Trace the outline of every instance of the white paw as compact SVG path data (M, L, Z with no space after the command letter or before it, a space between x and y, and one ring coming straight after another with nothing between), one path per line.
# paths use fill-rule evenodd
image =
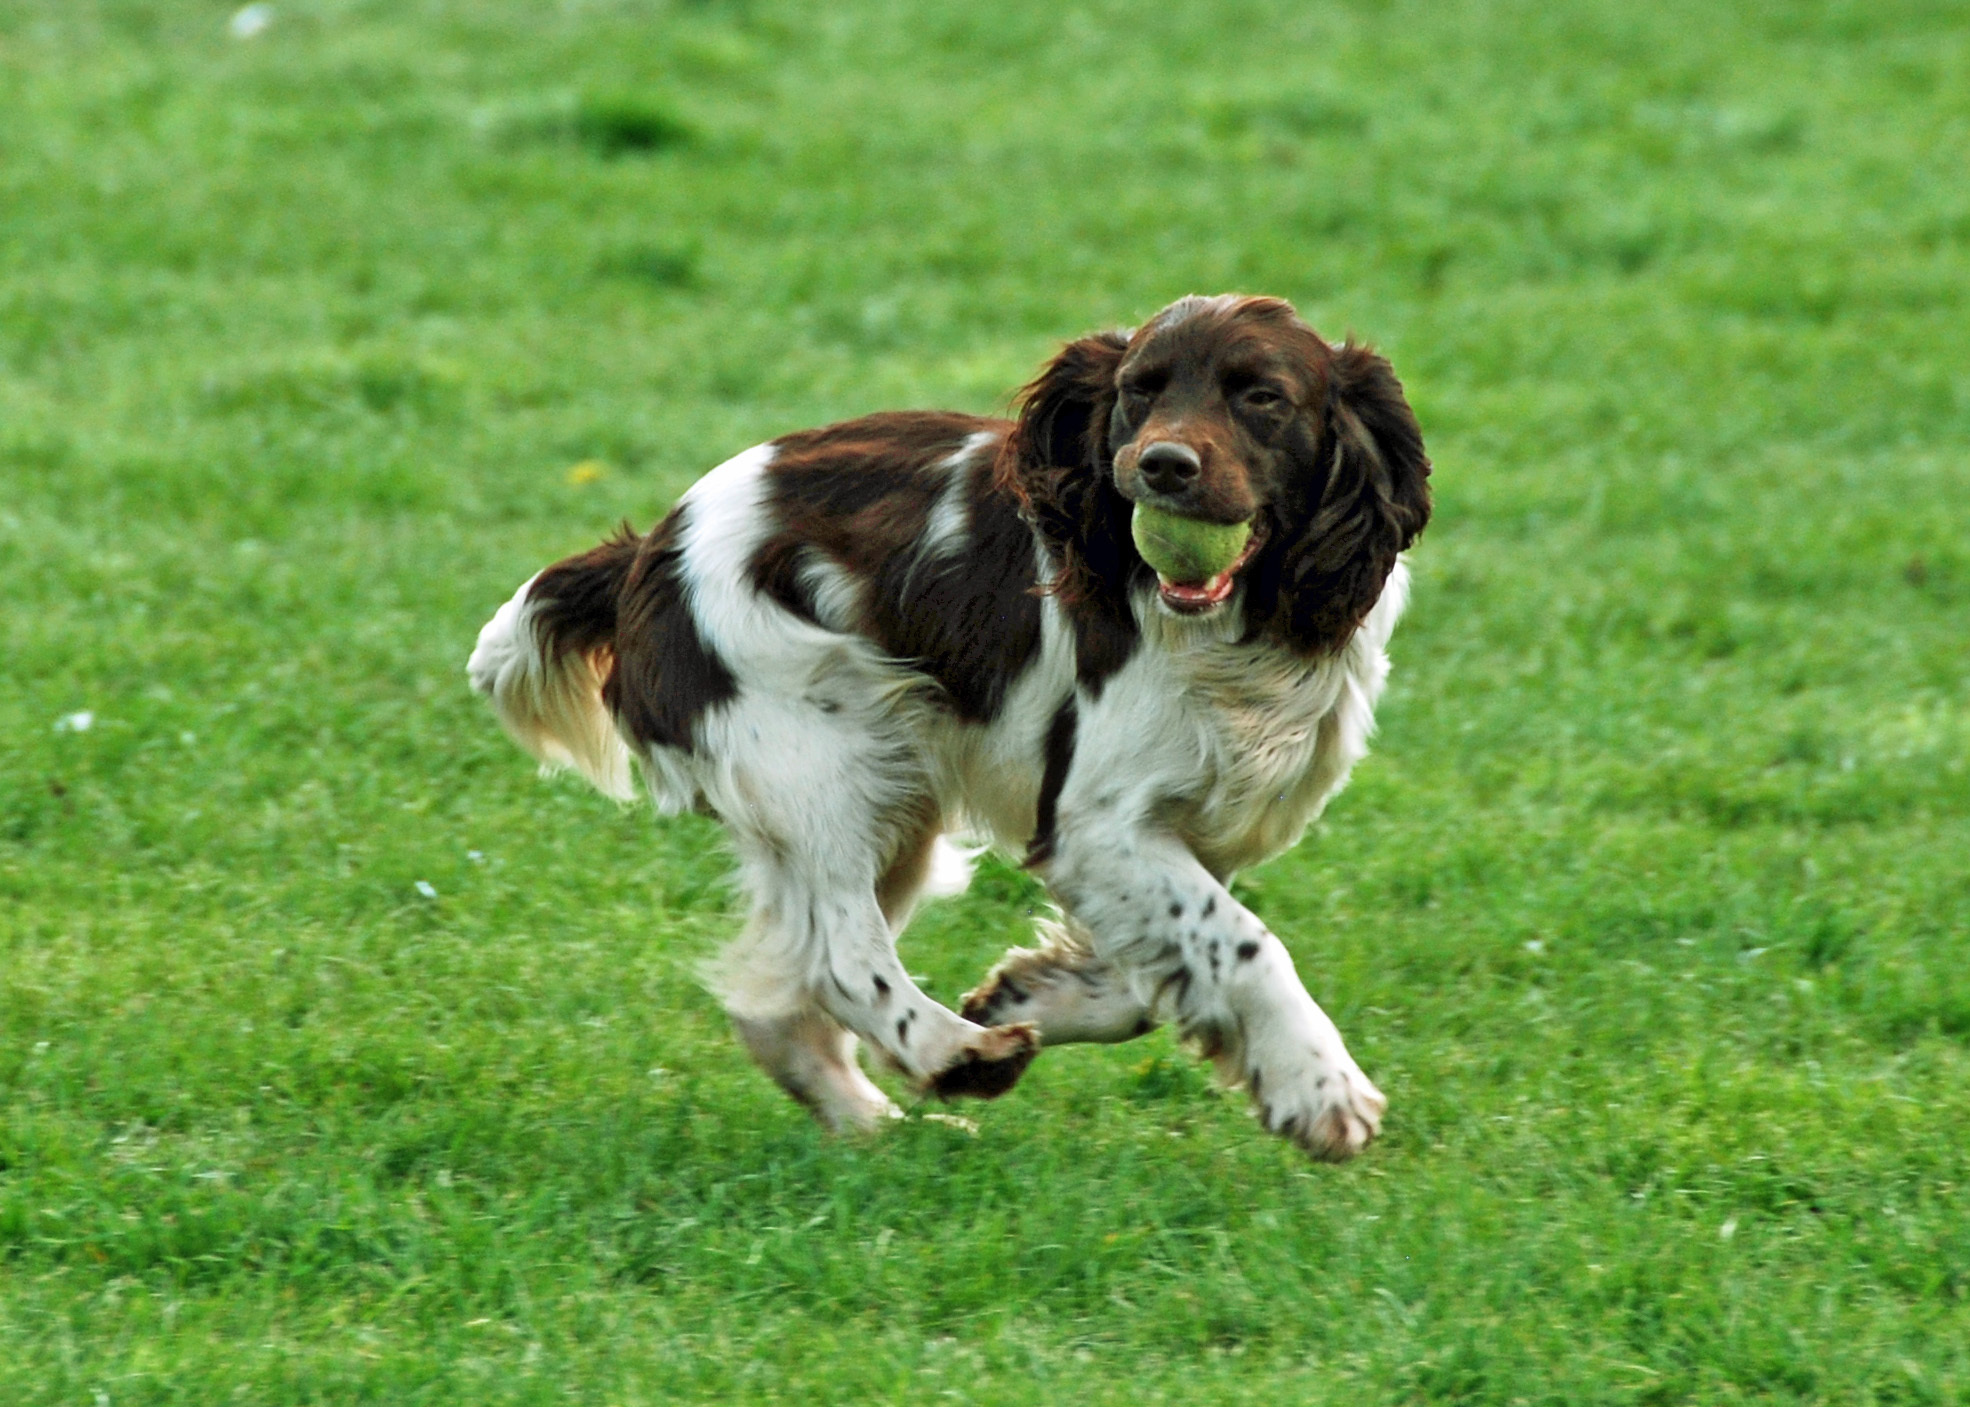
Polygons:
M1353 1157L1378 1135L1387 1100L1351 1060L1331 1061L1309 1052L1302 1060L1280 1062L1271 1069L1254 1067L1247 1080L1259 1117L1268 1130L1292 1140L1317 1160L1339 1162Z
M813 1106L817 1119L833 1133L848 1135L865 1135L875 1133L891 1121L904 1118L904 1112L872 1085L869 1093L850 1096L838 1091L833 1092L825 1104L818 1102Z

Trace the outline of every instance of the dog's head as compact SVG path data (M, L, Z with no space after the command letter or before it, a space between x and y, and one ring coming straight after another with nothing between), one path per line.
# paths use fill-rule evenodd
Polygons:
M1361 345L1326 343L1282 299L1224 296L1178 300L1132 333L1106 332L1070 343L1023 393L1019 423L1006 448L1005 475L1062 565L1056 588L1066 600L1125 599L1132 583L1152 575L1130 541L1129 518L1138 502L1214 523L1250 522L1253 532L1245 553L1224 576L1199 583L1158 581L1162 608L1185 614L1212 613L1243 589L1248 629L1314 653L1342 646L1378 597L1396 558L1425 526L1430 510L1427 461L1416 422L1387 361Z

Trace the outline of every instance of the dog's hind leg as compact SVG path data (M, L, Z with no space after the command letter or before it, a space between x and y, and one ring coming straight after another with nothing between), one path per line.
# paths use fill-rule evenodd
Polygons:
M880 1126L885 1120L901 1116L899 1110L862 1070L856 1059L856 1038L817 1005L797 1009L785 1016L758 1018L734 1017L735 1028L754 1059L789 1094L810 1110L823 1125L836 1132L865 1132Z
M941 834L941 824L933 819L903 842L876 884L877 900L893 934L900 936L920 900L955 896L965 891L971 881L973 856Z
M902 1113L861 1069L856 1057L857 1038L816 1003L795 1009L791 1015L763 1019L735 1017L735 1028L755 1060L785 1090L834 1132L869 1132ZM877 901L893 933L900 933L920 895L956 878L955 874L936 875L935 869L963 856L939 854L943 847L934 825L927 825L901 847L876 886Z
M764 844L734 828L754 908L747 932L722 955L710 975L747 1044L775 1078L828 1122L836 1122L825 1110L837 1103L867 1104L854 1098L848 1057L816 1060L809 1014L817 1013L862 1038L920 1087L942 1096L994 1097L1012 1087L1039 1048L1031 1025L980 1026L949 1011L922 991L901 965L878 892L874 865L857 874L832 873L820 855L795 853L784 844ZM818 1068L826 1077L823 1095L796 1083L813 1078ZM864 1127L875 1119L848 1119Z
M938 815L925 775L911 679L842 647L794 674L795 687L746 694L707 724L700 751L717 761L704 769L706 796L731 833L752 910L746 930L707 974L736 1021L782 1022L816 1007L869 1045L923 1089L940 1094L992 1097L1012 1087L1039 1047L1031 1026L981 1027L944 1008L919 989L896 956L894 929L934 877Z

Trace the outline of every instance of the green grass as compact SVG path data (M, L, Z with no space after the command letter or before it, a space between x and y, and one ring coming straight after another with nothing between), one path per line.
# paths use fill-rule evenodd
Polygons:
M51 1403L1316 1403L1970 1403L1970 26L1944 1L1051 4L284 0L258 39L228 38L228 5L176 0L16 0L0 17L0 1402ZM641 526L717 458L773 433L886 406L997 407L1064 337L1226 287L1278 293L1392 354L1430 436L1439 493L1375 757L1300 850L1243 881L1394 1106L1381 1144L1342 1170L1303 1164L1160 1036L1118 1050L1058 1050L966 1130L915 1117L869 1146L828 1141L745 1063L691 970L735 924L716 829L619 811L567 781L540 783L463 683L475 629L524 576L627 516ZM948 1000L1026 930L1035 890L1000 865L911 933L907 960Z

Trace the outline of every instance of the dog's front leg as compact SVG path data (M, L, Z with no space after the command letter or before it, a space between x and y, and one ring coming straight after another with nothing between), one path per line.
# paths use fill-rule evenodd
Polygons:
M1244 1083L1266 1128L1294 1140L1315 1157L1336 1161L1355 1155L1377 1134L1386 1101L1353 1060L1333 1022L1306 991L1283 944L1211 874L1176 837L1149 826L1127 824L1112 814L1083 814L1070 823L1064 808L1056 848L1041 872L1062 905L1090 933L1095 953L1124 972L1144 1007L1159 1019L1170 1019L1213 1058L1227 1083Z
M1161 1023L1149 1005L1138 995L1127 971L1097 954L1092 939L1073 922L1040 921L1038 948L1012 948L962 1001L963 1017L986 1027L1012 1021L1034 1024L1044 1045L1126 1042L1146 1034Z

